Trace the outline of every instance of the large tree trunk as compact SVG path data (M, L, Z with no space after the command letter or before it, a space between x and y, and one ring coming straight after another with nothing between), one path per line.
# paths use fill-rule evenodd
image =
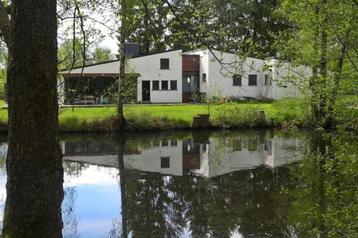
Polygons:
M56 0L13 0L12 24L12 32L10 52L11 58L9 73L9 148L7 160L7 195L4 219L3 237L62 237L61 203L63 198L63 172L60 149L57 136L58 126L57 83L56 79L57 71L57 35Z

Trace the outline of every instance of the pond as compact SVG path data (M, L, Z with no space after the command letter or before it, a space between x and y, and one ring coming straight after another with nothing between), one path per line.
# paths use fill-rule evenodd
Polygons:
M60 202L63 227L62 234L66 238L90 237L358 237L358 141L356 137L331 135L320 136L315 133L301 131L293 133L275 130L257 130L253 131L194 131L165 133L127 134L122 136L98 135L73 135L61 136L61 148L63 155L63 184L64 198ZM7 178L5 164L7 149L6 138L3 138L0 147L0 223L3 224L6 198L6 184ZM40 187L32 186L32 192L46 193ZM36 210L35 215L41 212Z

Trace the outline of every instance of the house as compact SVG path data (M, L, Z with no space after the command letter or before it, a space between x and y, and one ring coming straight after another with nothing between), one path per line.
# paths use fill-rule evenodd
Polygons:
M160 53L147 55L133 55L127 60L126 73L135 73L137 82L137 101L152 103L184 103L192 101L194 97L219 97L241 99L249 98L262 99L279 99L285 97L295 97L300 93L294 85L282 79L309 73L306 67L298 67L294 68L288 63L282 63L275 59L259 59L248 57L242 60L235 54L214 50L200 49L195 51L185 52L178 50L172 50ZM68 103L71 96L71 92L75 92L79 95L96 98L100 97L105 89L118 79L119 71L119 61L116 60L73 69L73 70L60 72L63 84L60 88L63 96L61 100Z

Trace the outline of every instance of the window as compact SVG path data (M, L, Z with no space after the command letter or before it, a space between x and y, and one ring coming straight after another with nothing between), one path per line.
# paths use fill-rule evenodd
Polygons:
M208 74L204 73L202 75L202 82L206 82L207 80L207 75Z
M152 90L159 90L159 82L160 81L156 80L152 82Z
M161 168L170 168L170 157L161 157Z
M163 140L162 143L162 147L167 147L169 143L169 141L165 140Z
M257 75L249 75L249 80L248 85L251 86L257 86Z
M241 75L233 75L233 86L241 86L242 84L242 80Z
M161 58L160 61L160 69L169 69L169 59L167 58Z
M177 140L172 140L171 142L171 146L177 146L178 145Z
M161 90L168 90L168 81L161 81L161 87L162 85Z
M171 81L170 82L170 89L173 90L177 90L177 81L173 80Z

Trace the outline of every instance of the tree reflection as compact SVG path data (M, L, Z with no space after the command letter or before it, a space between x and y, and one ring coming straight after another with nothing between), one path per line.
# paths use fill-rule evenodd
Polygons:
M299 167L292 169L292 176L300 181L300 185L288 195L294 198L293 203L293 211L291 214L290 219L296 230L303 237L358 237L358 191L357 187L358 181L358 156L358 141L352 137L348 136L345 133L338 136L327 134L314 134L311 138L311 152L306 160L299 163Z
M7 161L7 186L6 184L7 195L4 215L3 232L3 237L62 237L61 203L63 198L63 171L61 157L59 156L55 159L48 160L44 159L32 159L26 158L22 159L16 158L12 158Z
M305 138L311 144L305 160L288 165L275 168L270 168L262 165L254 169L237 171L210 178L195 176L189 173L184 176L171 176L125 169L126 178L125 182L126 190L126 211L128 230L134 237L178 237L187 229L193 237L231 237L234 232L238 231L245 237L337 237L342 236L355 237L357 233L356 213L358 215L357 200L357 147L340 140L324 139L321 135L316 142L316 137ZM250 144L259 144L253 140L250 136ZM259 136L257 140L262 140L263 136ZM228 141L236 141L234 137ZM303 143L302 147L307 148Z

